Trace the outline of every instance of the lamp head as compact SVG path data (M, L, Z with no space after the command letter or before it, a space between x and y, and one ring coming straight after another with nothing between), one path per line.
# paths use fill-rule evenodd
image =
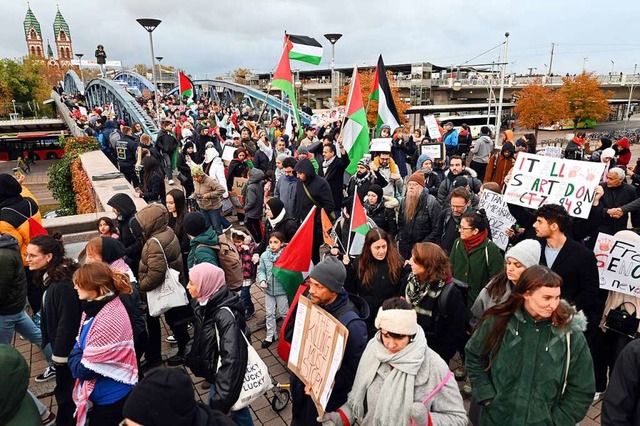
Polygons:
M342 36L342 34L336 33L327 33L329 34L324 34L324 37L328 40L329 40L332 45L336 43Z
M153 32L156 28L162 21L158 19L148 18L140 18L135 20L144 28L149 32Z

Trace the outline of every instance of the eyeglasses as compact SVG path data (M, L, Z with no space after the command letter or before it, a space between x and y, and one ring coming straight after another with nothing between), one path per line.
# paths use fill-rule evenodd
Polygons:
M470 227L464 227L460 225L458 225L457 228L459 230L472 230L476 228Z

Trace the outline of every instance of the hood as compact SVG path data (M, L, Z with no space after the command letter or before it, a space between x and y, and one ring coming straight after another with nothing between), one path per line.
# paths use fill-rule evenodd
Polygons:
M207 310L217 310L224 306L229 307L233 312L237 319L241 318L244 322L244 308L239 298L236 293L229 290L227 286L223 286L209 298L206 307Z
M620 147L628 149L630 149L630 143L627 137L623 137L623 138L619 140L616 144L617 145Z
M134 201L128 194L120 193L113 196L107 203L110 206L118 210L118 212L122 215L124 219L128 218L136 212L136 207Z
M556 335L562 337L568 332L574 333L587 331L587 319L583 311L577 311L575 307L564 300L559 301L570 315L568 323L564 326L559 328L554 326L552 328L552 332ZM518 321L522 322L526 321L521 310L519 310L514 314Z
M459 176L465 176L473 178L477 178L477 172L474 170L470 168L466 168L459 174L454 176L451 172L451 170L447 169L445 173L446 177L452 180L454 180Z
M325 306L319 305L324 309L328 311L332 315L346 304L348 299L352 302L355 308L358 315L361 319L365 320L369 317L370 313L369 307L366 301L361 297L343 290L338 296L334 302ZM308 295L308 289L306 293Z
M491 143L492 141L492 140L489 135L483 134L482 133L476 141L477 142Z
M504 144L503 144L501 148L501 153L508 151L512 153L511 157L512 159L515 153L515 148L513 144L509 142Z
M257 168L252 168L249 173L249 176L248 183L254 183L262 181L264 178L264 172L261 170Z
M168 223L168 213L165 207L160 204L150 204L138 212L135 216L139 223L146 238L149 238L156 234L165 230Z
M511 130L505 130L504 133L504 139L505 143L506 141L513 142L514 136L514 132Z
M395 209L398 207L399 203L397 199L393 197L389 196L383 196L385 209L386 208L391 208Z
M0 383L3 383L0 387L0 401L3 401L0 405L0 424L6 424L14 417L21 407L21 402L25 398L29 380L29 369L26 360L16 349L9 345L0 345Z
M102 243L102 256L103 262L110 264L119 259L125 256L125 246L119 239L115 239L110 237L101 237Z
M219 242L217 234L213 228L210 225L205 232L191 239L190 246L194 248L201 244L208 245L217 245Z
M296 172L301 172L305 174L309 179L311 179L316 176L315 170L313 166L313 165L309 159L304 159L300 161L299 161L294 168L295 173Z
M5 248L18 249L18 242L14 237L9 234L4 234L0 235L0 248Z

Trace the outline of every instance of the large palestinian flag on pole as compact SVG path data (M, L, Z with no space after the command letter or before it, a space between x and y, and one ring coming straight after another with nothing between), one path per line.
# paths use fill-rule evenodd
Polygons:
M276 262L272 270L275 277L281 282L288 297L289 303L292 302L299 286L304 280L313 267L312 257L312 253L314 229L314 222L316 211L316 206L313 206L311 210L296 233L287 245Z
M372 89L373 91L369 98L378 101L378 114L376 128L376 135L379 136L379 132L382 125L389 125L391 129L391 133L400 126L400 122L399 115L393 100L392 94L386 73L386 68L384 64L382 56L380 54L378 61Z
M288 37L285 40L285 46L279 62L275 71L271 84L278 88L288 96L291 103L291 107L294 111L297 125L298 127L298 134L301 135L303 131L296 99L295 92L290 63L289 54L293 46Z
M181 98L185 97L189 99L193 98L194 94L194 86L190 79L182 72L179 72L179 91Z
M342 131L343 145L348 154L350 159L350 163L346 170L349 174L353 175L356 171L358 162L362 159L369 149L369 134L366 113L364 107L357 65L353 71L350 90L346 107L346 114L347 120Z
M323 47L316 39L307 36L287 34L292 46L291 50L289 52L289 59L305 62L316 65L320 64L323 54Z

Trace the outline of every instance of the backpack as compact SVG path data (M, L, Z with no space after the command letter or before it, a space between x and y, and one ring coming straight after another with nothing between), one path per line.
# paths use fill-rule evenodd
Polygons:
M44 227L37 220L32 217L33 215L32 210L32 206L30 202L28 202L30 211L28 217L23 214L12 208L6 207L4 209L12 211L16 213L26 219L29 226L29 238L30 240L38 236L47 235L49 234Z
M108 135L109 145L112 151L115 151L117 142L121 140L120 132L116 129L115 129Z
M224 271L226 284L229 290L236 291L242 287L243 281L242 262L234 244L230 241L226 235L223 234L218 236L219 241L217 245L211 245L201 244L197 247L209 247L217 253L220 267Z

